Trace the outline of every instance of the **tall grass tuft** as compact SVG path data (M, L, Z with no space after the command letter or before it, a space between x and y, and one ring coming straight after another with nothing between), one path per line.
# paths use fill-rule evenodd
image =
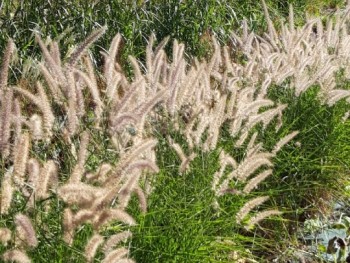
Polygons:
M348 15L350 6L338 11L324 23L321 18L308 18L305 25L299 27L282 23L278 28L272 22L268 6L263 0L262 5L267 23L267 32L261 35L249 29L246 19L243 23L243 32L233 34L231 46L222 46L216 36L208 36L212 51L206 59L187 59L185 44L174 39L169 57L166 39L158 43L154 35L149 38L144 60L128 56L133 75L128 74L118 58L124 40L120 33L112 39L111 46L102 52L103 68L96 66L90 50L107 30L105 26L97 28L76 47L62 48L58 41L35 34L36 42L41 51L42 60L36 63L36 77L24 79L13 84L9 79L10 58L15 48L11 40L5 50L0 75L0 151L1 162L0 253L4 261L35 262L54 258L58 261L91 262L218 262L246 261L264 257L274 248L283 253L284 245L278 238L292 235L290 229L311 214L307 207L317 208L319 197L332 201L339 186L339 175L346 181L347 144L349 92L346 84L350 70ZM290 7L290 23L295 23L293 7ZM324 214L330 206L324 205Z

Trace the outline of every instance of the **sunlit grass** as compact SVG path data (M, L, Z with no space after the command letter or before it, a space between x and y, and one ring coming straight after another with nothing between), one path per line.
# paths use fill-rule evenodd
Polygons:
M159 140L157 151L160 173L154 176L154 190L148 200L148 213L142 214L135 199L128 210L136 219L138 225L132 228L133 238L127 244L131 249L131 257L140 262L232 262L240 257L254 258L261 262L270 262L268 256L281 253L296 241L296 227L301 226L305 219L321 213L331 213L331 201L346 196L345 187L348 178L350 161L350 123L341 121L349 106L343 101L332 107L324 106L319 99L319 89L315 86L299 97L294 96L288 82L282 85L271 89L269 95L274 101L289 104L283 115L283 126L276 133L274 121L265 131L258 126L254 129L259 132L258 140L264 142L265 149L270 150L280 138L293 131L300 131L299 135L275 157L273 173L260 187L249 196L230 195L219 198L222 210L218 211L213 208L214 194L211 188L212 176L219 167L218 157L221 150L225 150L240 162L245 154L245 148L234 148L235 139L231 138L223 127L217 149L208 153L197 152L197 157L191 164L191 170L181 175L178 171L179 160L165 137L169 135L186 148L183 138L171 130L165 131L156 130L155 134ZM186 43L188 56L205 57L210 50L209 38L212 33L223 43L227 43L230 30L240 30L240 22L243 17L247 18L250 27L257 31L263 30L265 26L260 4L243 1L204 1L199 4L189 1L181 3L156 1L152 4L142 0L129 5L122 1L115 1L108 6L103 5L103 1L96 1L94 5L88 5L82 1L74 1L62 7L53 2L43 2L39 11L30 1L16 2L5 1L0 13L3 31L0 37L0 50L9 36L14 38L18 48L20 60L28 55L36 57L32 31L40 29L43 35L59 36L63 30L72 26L73 37L64 39L67 48L85 37L94 27L106 24L110 28L105 38L96 44L96 50L105 45L118 30L126 40L120 59L125 65L127 56L131 54L142 60L144 55L144 47L149 35L154 31L160 40L168 35ZM78 230L72 247L62 241L62 212L65 205L53 194L49 200L54 204L47 210L44 200L31 210L40 245L29 253L34 262L84 262L84 247L92 232L91 226L87 224ZM283 217L275 217L268 219L250 231L246 231L234 221L236 213L249 198L267 195L272 198L263 207L277 207L284 213ZM94 170L103 161L113 162L118 157L108 150L105 136L90 127L85 127L91 130L92 142L86 170ZM58 137L53 144L34 146L32 154L42 160L51 159L60 148L60 157L68 161L63 168L63 178L69 174L74 161L65 147L62 138ZM342 5L336 1L293 1L298 24L302 22L305 7L311 13L318 14L325 9L332 10ZM23 210L26 201L18 194L9 215L0 217L0 227L11 227L14 215ZM272 18L286 19L288 6L281 2L269 2ZM105 230L104 235L108 236L121 229L119 224ZM349 85L341 77L338 85ZM0 244L0 254L7 249ZM69 19L60 19L65 14ZM95 262L101 262L101 256ZM29 25L29 30L23 25Z

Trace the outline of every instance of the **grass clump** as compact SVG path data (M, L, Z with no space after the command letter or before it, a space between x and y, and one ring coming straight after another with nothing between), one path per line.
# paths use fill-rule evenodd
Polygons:
M108 45L118 31L122 35L125 41L121 58L121 63L126 65L128 56L132 55L140 59L145 57L144 47L150 34L154 32L159 40L169 36L182 42L186 42L186 52L189 56L206 57L211 47L211 35L215 36L222 44L227 44L232 31L237 31L241 26L241 21L246 17L250 28L257 32L262 32L267 27L260 2L214 0L197 2L189 1L139 1L127 2L118 0L108 3L100 0L89 3L82 1L72 1L68 2L56 1L15 1L5 0L1 6L0 13L0 24L2 28L2 33L0 37L0 49L4 48L9 38L13 38L18 48L18 54L21 65L30 58L34 58L39 52L34 39L34 32L40 32L43 37L50 36L54 39L62 39L64 48L68 49L84 39L92 31L100 26L107 25L112 29L97 44L103 47ZM343 1L329 0L302 1L294 0L287 3L280 1L269 1L268 5L273 20L279 23L280 19L287 21L289 4L294 4L297 25L302 25L304 21L304 13L306 9L311 15L323 14L326 9L334 12L337 8L343 8ZM93 54L98 57L99 48L95 48ZM68 36L62 38L62 34Z
M35 35L43 59L32 67L36 72L32 79L25 75L22 81L8 81L13 45L10 41L2 63L0 78L0 139L1 157L0 252L3 260L8 261L49 261L102 262L268 262L296 257L293 253L283 258L283 253L291 247L299 247L297 229L308 218L320 213L326 216L332 213L330 203L346 196L341 187L348 179L348 123L347 116L349 99L348 84L349 73L347 51L349 40L347 13L340 11L324 25L323 18L308 20L305 26L298 28L293 24L273 25L274 12L262 2L269 32L261 36L249 29L255 20L242 22L244 31L233 36L232 46L223 46L225 32L209 40L216 27L226 27L226 9L231 7L227 2L211 1L196 6L191 2L162 4L145 2L127 4L116 1L111 7L123 7L126 28L113 38L110 47L102 52L103 59L96 58L87 50L94 44L97 48L111 37L108 30L105 39L99 38L107 31L104 27L94 31L80 44L59 48L58 42ZM160 22L161 34L190 40L187 47L176 39L170 48L165 41L158 43L154 35L149 38L147 47L138 52L138 44L127 46L133 37L142 44L144 35L153 30L139 30L142 25L134 22L135 18L148 18L147 23ZM92 16L92 7L75 0L68 6L75 12L85 7L87 17ZM135 57L128 56L130 69L125 66L120 56L123 43ZM206 40L211 50L202 61L191 56L208 50L205 46ZM200 16L202 21L191 24L189 18ZM108 20L114 12L111 8L103 18ZM92 24L81 23L81 33ZM93 6L98 10L102 1L96 1ZM290 8L290 22L296 20ZM101 60L102 68L94 64ZM205 35L210 24L213 28ZM250 4L241 6L249 10ZM313 27L318 27L316 36Z

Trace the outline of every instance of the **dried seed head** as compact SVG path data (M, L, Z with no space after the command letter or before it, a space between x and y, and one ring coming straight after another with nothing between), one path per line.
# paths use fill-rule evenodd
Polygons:
M10 262L27 263L31 263L31 261L27 255L23 252L17 249L13 250L11 250L4 253L2 257L3 258L5 262Z
M245 229L249 230L251 229L258 223L262 220L268 217L275 215L281 215L282 213L281 211L275 210L266 210L258 213L254 216L250 218L246 226L245 225Z
M4 244L6 246L9 241L10 241L11 237L11 231L7 228L0 228L0 243Z
M244 205L237 214L236 217L236 222L239 224L253 208L254 208L265 202L270 197L264 196L260 197L258 197L251 200L244 204Z
M71 245L73 241L74 235L75 226L73 223L73 216L72 211L68 208L64 210L63 219L63 224L64 232L63 239L67 244Z
M88 262L92 262L95 256L96 252L98 248L103 242L104 240L102 236L98 234L94 234L88 242L85 248L85 254L84 252L85 258L86 258Z
M133 234L129 231L125 231L111 236L109 238L106 242L103 247L103 251L105 254L106 255L112 251L114 247L118 245L121 242L131 237L132 235Z
M1 190L0 201L1 199L0 208L0 214L7 214L11 205L14 189L14 187L12 181L12 171L7 171L4 176L1 185Z
M14 166L13 177L14 183L18 186L22 187L24 183L25 179L25 175L27 163L29 155L30 141L30 137L29 133L23 133L21 135L14 153Z
M35 231L29 218L26 216L22 214L17 214L15 217L16 230L19 236L25 243L27 245L34 248L38 245L38 242L36 236Z

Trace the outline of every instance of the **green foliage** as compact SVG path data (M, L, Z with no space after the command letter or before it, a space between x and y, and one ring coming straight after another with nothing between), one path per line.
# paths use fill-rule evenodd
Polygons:
M104 25L108 25L108 32L95 48L94 53L99 52L100 47L108 46L111 40L117 32L121 33L125 41L123 48L121 59L122 64L126 64L127 55L132 55L140 59L144 57L144 46L152 32L160 40L168 36L186 43L186 50L189 56L207 57L211 47L210 42L212 34L223 44L229 44L230 31L240 31L241 21L246 17L249 27L256 31L261 32L266 28L266 24L260 1L227 1L219 0L197 1L124 1L120 0L112 1L99 0L93 1L47 1L43 0L17 1L4 0L0 9L0 24L1 28L0 41L0 50L2 50L7 42L8 38L13 38L18 48L20 62L24 63L25 58L35 56L38 52L34 39L34 32L40 32L44 37L49 36L56 38L69 29L71 32L68 38L63 38L65 48L67 48L83 40L94 29ZM287 21L289 4L293 4L295 8L296 23L301 24L304 20L305 9L313 14L320 14L324 9L335 10L344 4L337 0L312 0L306 1L294 0L292 1L268 1L270 15L277 26L280 20Z
M157 162L161 171L154 183L154 190L149 200L148 212L144 215L139 213L138 219L139 225L132 230L133 236L131 244L132 250L131 255L138 262L232 262L234 254L238 254L242 258L254 258L246 246L251 246L250 250L260 250L259 237L255 239L256 244L252 246L253 240L244 236L240 231L240 227L233 221L238 209L246 201L243 197L228 198L227 205L218 215L213 206L215 196L211 188L212 175L219 167L218 161L219 151L199 155L191 164L191 170L181 175L178 171L177 156L165 140L160 139L157 151L159 157ZM133 209L137 211L136 202Z

